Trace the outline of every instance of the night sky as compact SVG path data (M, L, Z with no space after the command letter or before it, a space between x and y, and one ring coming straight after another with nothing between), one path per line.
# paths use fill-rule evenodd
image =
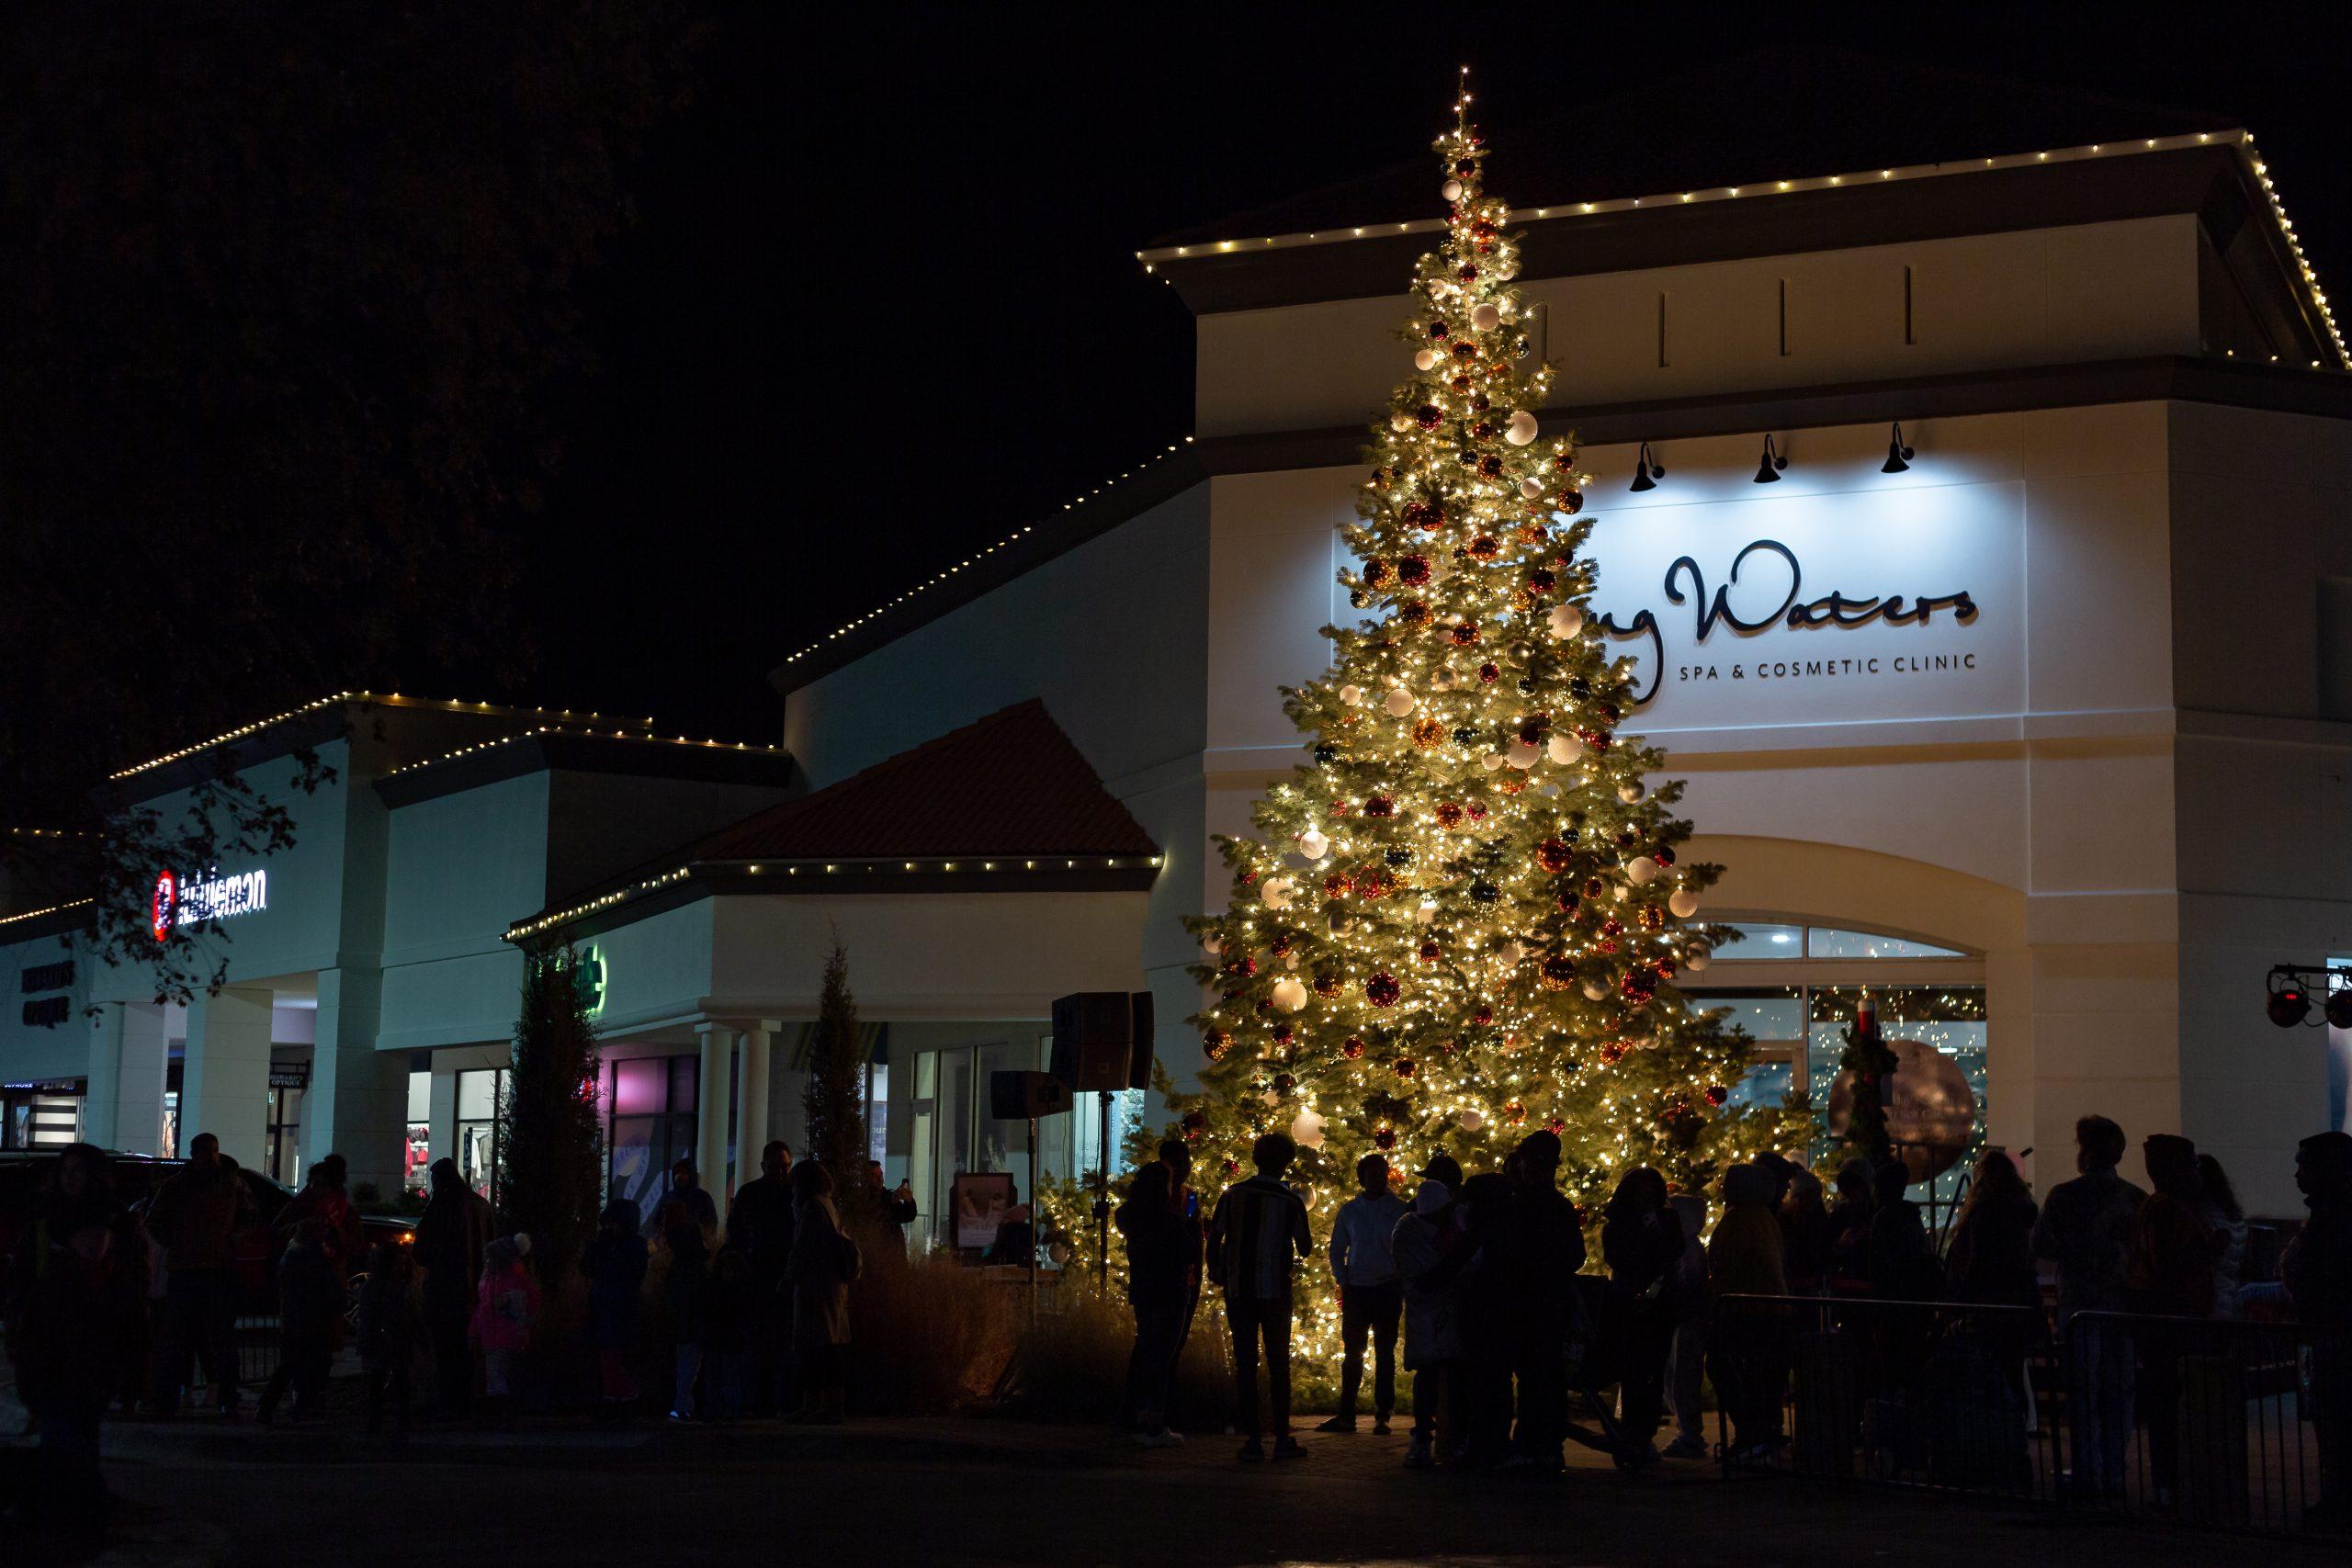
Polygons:
M1132 257L1159 235L1418 155L1443 122L1456 63L1474 66L1500 193L1532 202L1511 184L1510 126L1763 43L1819 42L2230 115L2254 131L2325 288L2352 281L2352 122L2341 110L2352 7L2138 8L2125 24L2106 7L1381 7L1333 9L1119 6L1057 14L998 7L786 6L757 1L713 8L695 102L663 131L634 177L640 219L601 271L591 322L600 366L566 407L563 480L526 544L539 663L518 699L657 716L669 732L770 740L782 719L765 674L786 653L1189 431L1192 318ZM1725 104L1724 134L1737 136L1741 105Z

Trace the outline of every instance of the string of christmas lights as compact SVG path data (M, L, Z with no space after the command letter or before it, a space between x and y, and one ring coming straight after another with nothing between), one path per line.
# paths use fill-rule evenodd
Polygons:
M348 691L333 694L288 710L243 725L201 742L189 745L109 774L110 782L124 780L249 737L329 708L353 704L420 708L510 717L625 723L629 721L606 719L601 714L529 707L511 707L482 702L408 697L396 693L382 694L362 691ZM655 722L649 716L642 724L649 728Z

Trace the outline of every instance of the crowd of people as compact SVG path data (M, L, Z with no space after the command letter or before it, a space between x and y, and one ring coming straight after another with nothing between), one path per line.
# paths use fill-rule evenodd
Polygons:
M1359 1190L1332 1215L1322 1248L1341 1311L1338 1408L1319 1430L1357 1431L1370 1359L1372 1432L1390 1433L1400 1363L1413 1377L1406 1466L1559 1470L1573 1394L1589 1394L1603 1440L1627 1468L1711 1456L1700 1409L1711 1383L1736 1457L1768 1460L1784 1448L1790 1312L1725 1304L1727 1297L1886 1303L1867 1337L1871 1390L1915 1393L1939 1325L1983 1308L2005 1402L2030 1412L2027 1338L2056 1332L2065 1363L2074 1486L2097 1495L2120 1490L2135 1394L2142 1401L2156 1500L2168 1496L2177 1461L2176 1363L2147 1330L2129 1334L2080 1312L2149 1314L2172 1323L2267 1312L2330 1329L2352 1328L2352 1136L2332 1132L2303 1142L2297 1169L2311 1213L2270 1282L2248 1280L2249 1226L2225 1169L2182 1137L2157 1134L2143 1145L2153 1192L2116 1174L2128 1145L2116 1122L2090 1115L2078 1127L2077 1173L2037 1202L2012 1157L1995 1148L1978 1157L1939 1243L1912 1191L1923 1172L1900 1161L1847 1160L1829 1189L1799 1162L1770 1153L1723 1173L1711 1230L1708 1201L1644 1167L1624 1171L1597 1218L1600 1270L1586 1274L1586 1225L1558 1187L1559 1140L1541 1132L1518 1144L1498 1171L1469 1175L1442 1152L1407 1179L1378 1154L1359 1162ZM1297 1272L1317 1249L1306 1201L1283 1179L1297 1155L1291 1139L1269 1133L1252 1147L1253 1174L1227 1187L1204 1220L1185 1143L1173 1139L1132 1178L1116 1222L1126 1242L1136 1334L1125 1392L1138 1445L1161 1448L1183 1441L1169 1418L1176 1370L1204 1288L1222 1292L1244 1461L1296 1460L1306 1452L1291 1432L1292 1340ZM2330 1410L2352 1411L2352 1357L2317 1351L2315 1416L2327 1476L2352 1460ZM2056 1314L2044 1317L2044 1272L2055 1278Z
M138 1204L120 1201L108 1156L87 1144L63 1148L47 1173L8 1264L4 1318L17 1393L40 1431L42 1474L30 1497L62 1522L100 1523L111 1506L98 1469L100 1420L112 1410L168 1420L195 1388L224 1420L246 1411L238 1314L276 1310L275 1359L252 1410L256 1422L318 1420L338 1351L356 1349L368 1431L407 1430L413 1415L412 1364L429 1365L431 1407L446 1417L503 1425L552 1370L534 1363L550 1288L527 1234L501 1233L492 1207L449 1158L431 1166L427 1200L412 1230L379 1229L371 1246L339 1156L322 1157L264 1229L252 1188L210 1134L196 1134L184 1162ZM598 1419L628 1420L640 1410L640 1368L667 1361L662 1408L679 1422L766 1413L806 1423L844 1419L850 1290L867 1260L836 1207L833 1173L775 1141L763 1150L760 1175L739 1187L723 1223L690 1162L680 1162L650 1219L628 1199L609 1201L575 1264L585 1297L583 1359ZM887 1188L876 1162L856 1170L886 1257L903 1258L912 1193Z

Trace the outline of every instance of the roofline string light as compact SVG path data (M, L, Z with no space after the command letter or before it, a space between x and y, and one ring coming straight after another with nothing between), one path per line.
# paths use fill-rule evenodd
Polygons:
M2180 150L2216 144L2234 147L2251 176L2264 193L2301 278L2335 346L2341 368L2352 369L2352 355L2271 180L2249 130L2235 129L2090 144L2041 152L1758 182L1512 209L1507 219L1514 222L1635 210L1645 206L1688 205L2019 167ZM1160 263L1252 251L1336 243L1369 236L1443 232L1448 225L1440 218L1272 235L1245 240L1217 240L1135 252L1148 274L1157 274Z
M71 909L95 906L95 898L86 897L0 918L0 926L28 920Z
M523 940L683 880L699 872L820 876L919 873L995 874L1023 871L1159 869L1166 863L1164 854L1110 856L1026 855L1013 854L904 858L900 857L824 859L820 857L697 862L509 928L503 938L509 942Z
M611 739L652 744L748 753L783 754L786 749L781 746L665 737L622 729L608 731L548 724L390 769L382 777L395 777L531 739L548 735L589 739Z
M786 657L783 663L788 665L821 649L826 642L841 638L956 574L1015 544L1035 531L1035 524L1023 527L858 616L847 622L820 639ZM1102 494L1119 482L1143 475L1149 465L1159 463L1195 441L1189 434L1181 444L1173 444L1063 505L1062 511L1070 512Z
M110 774L109 781L119 781L250 737L260 732L334 706L355 704L435 709L447 712L606 722L628 722L606 719L600 713L525 706L517 707L458 700L407 697L396 693L384 694L364 691L339 692ZM650 716L642 724L650 728L654 721Z

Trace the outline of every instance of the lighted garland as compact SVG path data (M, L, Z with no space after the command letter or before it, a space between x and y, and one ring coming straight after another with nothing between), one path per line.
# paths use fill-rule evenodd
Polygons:
M1670 815L1682 786L1646 784L1662 753L1619 730L1632 708L1630 662L1606 654L1586 610L1595 581L1573 439L1541 439L1536 419L1554 373L1532 359L1507 205L1484 191L1485 141L1466 118L1467 94L1437 149L1449 213L1444 243L1418 262L1407 341L1414 369L1375 427L1342 581L1371 619L1326 630L1337 655L1327 675L1283 695L1310 755L1253 807L1254 837L1218 840L1233 885L1227 911L1189 922L1203 942L1200 1090L1170 1096L1204 1198L1247 1173L1250 1144L1266 1130L1289 1131L1303 1147L1293 1176L1323 1235L1363 1154L1385 1152L1400 1178L1444 1149L1473 1171L1494 1168L1522 1136L1547 1126L1563 1139L1565 1190L1591 1216L1624 1168L1649 1163L1681 1183L1702 1183L1730 1160L1806 1145L1811 1119L1779 1108L1724 1109L1748 1062L1748 1040L1688 1010L1671 977L1705 965L1722 931L1692 921L1719 868L1684 861L1690 824ZM1319 1259L1303 1268L1295 1343L1314 1361L1338 1356L1339 1310Z

